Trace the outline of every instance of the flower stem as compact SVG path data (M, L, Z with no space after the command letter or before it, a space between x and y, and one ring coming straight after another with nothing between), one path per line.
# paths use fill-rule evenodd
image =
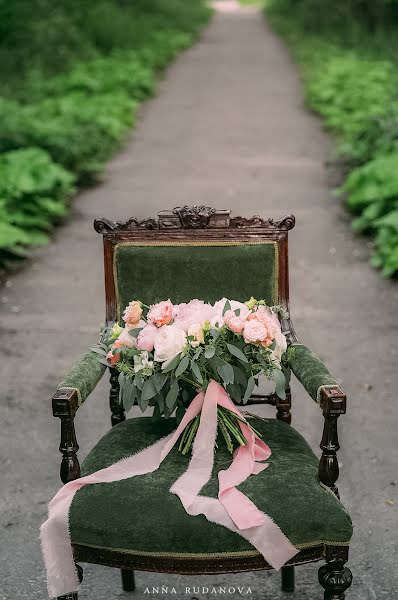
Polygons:
M200 418L198 414L192 422L193 423L185 446L182 451L182 454L185 455L189 450L191 446L194 437L196 433L199 426Z

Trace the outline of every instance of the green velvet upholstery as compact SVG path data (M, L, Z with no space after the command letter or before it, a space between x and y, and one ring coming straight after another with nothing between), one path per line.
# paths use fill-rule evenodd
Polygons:
M248 243L231 245L194 245L194 241L186 245L145 245L126 242L118 245L115 249L114 268L119 321L126 305L133 299L139 299L148 304L170 298L174 303L187 302L194 298L212 302L224 297L244 301L253 296L259 299L264 299L270 304L278 304L277 271L277 260L278 248L274 242L252 244Z
M77 491L71 507L70 516L71 539L75 543L103 548L125 550L130 553L195 554L220 554L253 551L253 547L238 535L214 523L209 523L203 515L189 516L184 510L179 499L168 491L172 484L188 466L189 457L182 456L175 447L154 473L112 483L89 485ZM323 542L348 544L352 534L352 527L350 517L334 494L320 485L317 478L318 460L302 436L291 427L275 419L253 419L253 425L260 430L273 453L268 462L270 466L260 474L251 476L240 488L262 510L271 516L293 543L300 548ZM119 424L106 434L90 453L82 465L82 475L90 474L142 449L173 430L176 426L174 419L153 421L150 417L129 419ZM217 472L228 465L231 459L221 440L215 456L215 467L212 479L202 490L202 494L217 497Z
M316 402L319 402L319 391L322 386L334 386L338 385L336 379L332 376L323 363L309 348L301 344L292 344L288 350L288 355L289 363L294 374L310 395Z
M69 372L58 386L58 390L64 388L77 390L79 400L79 404L83 403L88 396L94 389L106 370L106 366L100 363L98 359L98 355L91 351L89 351L74 364Z

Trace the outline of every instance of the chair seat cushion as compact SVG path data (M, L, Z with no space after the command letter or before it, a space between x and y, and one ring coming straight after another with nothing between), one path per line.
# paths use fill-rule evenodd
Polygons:
M117 482L85 486L76 493L70 512L70 526L72 543L111 550L124 550L130 554L195 555L201 554L224 555L246 554L254 549L245 539L221 526L208 522L203 515L188 516L177 497L169 492L169 488L187 468L189 457L181 455L175 446L156 472ZM352 534L351 519L340 502L331 491L320 485L317 476L318 460L305 440L293 427L275 419L256 419L252 420L254 427L261 432L272 452L268 468L258 475L253 475L239 487L260 509L272 517L296 547L303 548L324 543L348 544ZM140 450L172 431L177 426L174 419L155 421L145 416L122 422L110 430L91 451L82 465L82 475L90 474ZM200 494L217 497L218 484L217 472L230 464L231 456L219 439L219 446L215 455L215 465L212 477Z

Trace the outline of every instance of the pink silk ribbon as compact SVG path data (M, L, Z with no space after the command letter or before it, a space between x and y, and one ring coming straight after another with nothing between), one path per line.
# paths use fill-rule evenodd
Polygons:
M118 481L155 471L173 447L189 422L201 412L200 424L194 441L191 460L187 469L171 487L170 492L177 495L187 513L191 515L204 514L209 521L221 525L245 538L260 552L271 566L278 570L298 552L271 518L257 508L254 503L236 488L252 474L258 474L269 465L256 462L268 459L271 454L269 447L244 423L239 422L242 432L248 441L247 445L238 448L228 469L218 472L219 486L218 498L199 496L200 491L210 479L214 462L214 452L217 430L217 405L222 406L241 416L226 392L217 382L211 380L205 393L199 392L190 405L176 430L147 448L108 467L64 485L49 503L48 518L41 527L40 532L44 560L47 572L48 591L51 598L77 592L79 583L74 562L69 530L69 511L75 493L85 485Z

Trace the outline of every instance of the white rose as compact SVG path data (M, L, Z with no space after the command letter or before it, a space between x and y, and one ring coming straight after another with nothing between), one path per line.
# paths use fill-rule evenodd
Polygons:
M181 352L186 344L186 333L175 322L171 325L165 325L159 328L154 344L154 357L155 361L162 362L169 360Z
M193 336L194 338L195 339L190 341L190 345L195 348L199 346L200 344L204 342L204 334L203 329L201 324L197 323L194 324L189 326L188 329L188 336Z

